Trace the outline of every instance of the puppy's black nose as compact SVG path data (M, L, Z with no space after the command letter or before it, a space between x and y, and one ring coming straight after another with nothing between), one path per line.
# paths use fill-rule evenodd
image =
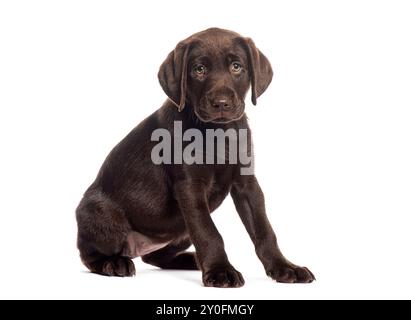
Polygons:
M229 108L230 107L227 99L223 99L219 98L218 99L214 99L211 104L214 108L225 109Z

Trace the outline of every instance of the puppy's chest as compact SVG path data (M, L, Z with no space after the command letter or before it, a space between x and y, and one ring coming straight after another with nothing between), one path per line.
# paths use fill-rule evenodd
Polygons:
M212 212L220 206L220 205L227 196L230 191L231 185L231 181L227 181L226 179L218 179L216 178L211 181L209 186L206 192L208 203L210 210L210 212Z

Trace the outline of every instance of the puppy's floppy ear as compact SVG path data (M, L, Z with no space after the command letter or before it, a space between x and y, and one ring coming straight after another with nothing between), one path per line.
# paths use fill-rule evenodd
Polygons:
M169 98L177 107L179 112L181 112L185 106L187 83L187 73L188 55L191 45L183 41L179 43L176 47L167 57L160 67L158 74L158 78L161 86Z
M257 103L257 98L262 95L272 81L273 71L269 61L265 56L255 45L252 39L240 37L242 38L239 38L240 42L246 50L247 54L249 69L251 84L252 95L251 99L253 104L256 105Z

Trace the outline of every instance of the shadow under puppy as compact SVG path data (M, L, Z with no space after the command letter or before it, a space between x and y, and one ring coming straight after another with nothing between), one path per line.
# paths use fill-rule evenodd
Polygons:
M251 86L252 103L256 104L258 98L270 84L273 74L269 61L256 47L252 40L231 31L213 28L195 34L179 43L162 64L158 74L160 84L169 98L163 106L143 121L124 138L110 153L101 168L96 179L85 193L76 211L78 226L78 246L83 263L94 273L110 276L131 276L135 274L135 268L131 259L140 256L144 262L166 269L202 270L203 285L218 287L241 287L244 283L242 275L230 263L225 252L223 240L209 215L219 206L229 193L232 197L239 215L255 246L256 252L269 276L279 282L294 283L308 283L314 280L314 276L307 268L298 266L288 261L280 251L275 234L266 215L263 195L255 175L241 175L241 164L196 164L176 163L156 165L152 162L151 153L157 142L151 140L152 133L159 128L168 130L174 140L174 121L180 121L184 130L195 128L205 135L207 129L247 130L247 154L251 152L251 136L244 110L246 95ZM195 247L196 253L185 251L192 243Z

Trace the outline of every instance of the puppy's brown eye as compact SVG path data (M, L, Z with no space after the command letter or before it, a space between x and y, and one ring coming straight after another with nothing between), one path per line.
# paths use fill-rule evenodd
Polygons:
M242 66L241 64L237 62L233 62L230 67L230 71L234 73L238 73L242 71Z
M206 71L206 69L204 65L196 65L193 69L193 71L196 75L201 76L205 75Z

